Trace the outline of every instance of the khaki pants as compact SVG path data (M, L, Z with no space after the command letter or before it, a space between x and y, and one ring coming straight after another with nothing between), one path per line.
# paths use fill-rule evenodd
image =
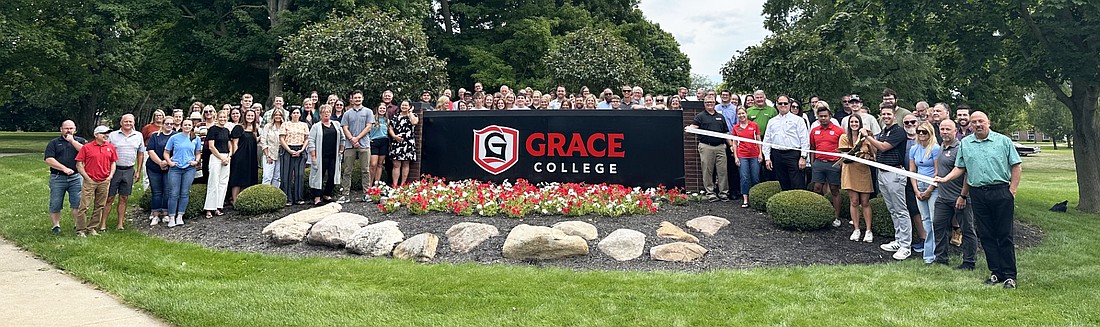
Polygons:
M364 191L370 187L370 159L371 153L370 148L346 148L343 156L341 182L342 193L346 195L351 195L352 170L355 167L354 162L358 159L361 172L361 181Z
M722 144L714 146L699 142L698 146L702 166L703 184L708 198L718 197L723 199L728 198L729 192L729 186L727 172L726 144ZM716 190L715 186L715 181L716 177L718 186Z
M95 181L89 178L85 178L82 185L80 206L76 217L74 217L77 231L91 231L100 225L103 214L107 204L106 202L110 184L110 179L102 181ZM87 222L87 211L89 207L93 208L91 219Z

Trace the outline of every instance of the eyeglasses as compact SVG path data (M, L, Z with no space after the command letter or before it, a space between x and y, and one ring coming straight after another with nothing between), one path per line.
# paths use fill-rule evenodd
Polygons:
M929 135L930 133L929 131L925 130L917 130L917 134L924 135Z
M775 104L783 106L791 104L788 102L778 102Z
M915 125L919 122L915 120L911 120L913 121L905 121L903 122L907 125Z
M174 126L177 124L173 123L164 123L164 125L169 126Z
M790 107L793 109L800 109L801 107L797 105L794 105Z

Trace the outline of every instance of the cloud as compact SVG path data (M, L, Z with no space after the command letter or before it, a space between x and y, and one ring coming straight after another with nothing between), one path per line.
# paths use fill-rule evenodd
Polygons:
M759 43L771 33L762 26L764 18L761 13L765 0L641 0L639 6L646 18L660 25L662 29L672 34L680 44L681 50L689 57L693 73L702 74L717 82L721 80L720 69L737 51Z

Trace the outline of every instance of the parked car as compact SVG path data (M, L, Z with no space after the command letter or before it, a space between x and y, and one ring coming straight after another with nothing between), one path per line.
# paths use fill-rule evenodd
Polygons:
M1028 155L1040 153L1041 151L1040 147L1036 146L1028 146L1015 142L1013 142L1016 150L1020 156L1028 156Z

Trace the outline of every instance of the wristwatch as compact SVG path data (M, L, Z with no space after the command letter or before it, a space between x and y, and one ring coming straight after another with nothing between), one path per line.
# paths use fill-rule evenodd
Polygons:
M965 200L969 198L968 197L967 195L960 195L959 197Z

